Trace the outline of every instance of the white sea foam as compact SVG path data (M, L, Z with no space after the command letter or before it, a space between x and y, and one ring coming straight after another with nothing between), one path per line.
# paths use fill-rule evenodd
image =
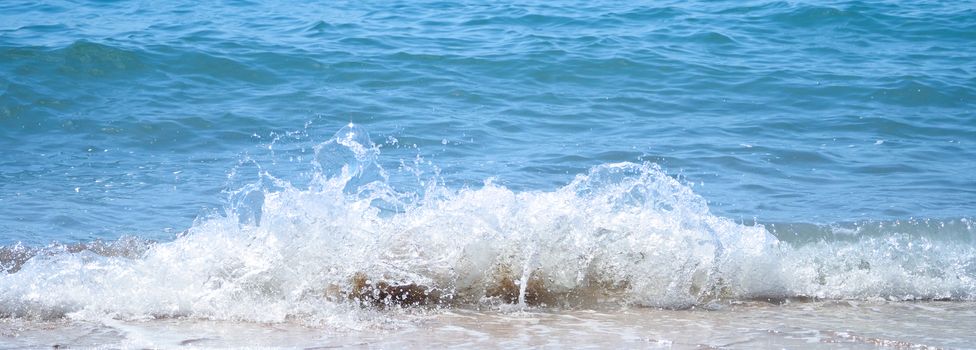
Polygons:
M676 308L704 305L715 300L764 298L927 299L973 300L976 295L976 251L971 244L953 244L895 232L874 237L803 244L781 242L760 225L745 225L710 214L706 201L653 164L618 163L598 165L559 190L518 192L489 182L479 188L449 189L430 181L423 194L400 194L387 183L385 171L374 162L379 152L362 129L352 124L316 148L316 175L310 186L297 187L262 170L261 179L232 194L226 215L203 218L177 240L151 245L141 256L98 254L92 250L36 255L14 271L0 275L0 314L18 317L51 318L66 316L87 319L111 318L188 317L276 322L288 320L355 327L366 320L390 319L391 310L421 303L438 307L517 305L576 307L615 304Z

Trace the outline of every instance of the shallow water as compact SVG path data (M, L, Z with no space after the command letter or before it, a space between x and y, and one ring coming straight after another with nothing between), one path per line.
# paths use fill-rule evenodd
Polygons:
M285 329L265 345L365 344L419 346L443 337L444 345L538 345L543 333L560 342L594 323L621 337L618 344L590 332L594 345L796 347L835 342L851 346L967 346L972 339L947 330L976 328L971 310L976 294L976 54L976 7L970 2L922 3L879 1L614 4L601 2L479 3L456 2L264 4L241 1L146 3L5 2L0 6L0 314L5 344L51 343L59 331L79 333L69 344L233 346L251 331ZM927 314L932 317L875 329L881 320ZM753 300L813 300L774 307ZM765 319L801 326L777 328ZM749 328L739 339L731 325ZM853 328L824 326L842 320ZM520 320L546 323L539 330Z
M746 302L713 306L706 310L671 310L632 308L593 310L557 310L485 311L462 309L434 311L402 310L393 313L395 320L375 324L365 329L344 329L312 328L291 323L268 324L197 320L85 321L32 322L17 320L3 320L7 330L3 339L8 347L48 345L104 348L239 347L330 348L341 347L406 348L431 347L467 348L475 347L590 348L630 348L691 349L712 348L735 349L770 348L817 349L825 347L847 349L970 348L976 340L970 326L976 322L976 310L971 303L802 302L777 305L760 302Z

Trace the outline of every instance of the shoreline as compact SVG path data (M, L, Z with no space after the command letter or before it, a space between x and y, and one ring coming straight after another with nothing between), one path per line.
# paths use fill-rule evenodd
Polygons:
M174 318L138 320L79 320L63 319L38 322L12 318L0 319L0 346L7 348L46 346L111 348L154 347L310 348L355 347L406 348L450 347L630 347L679 349L690 348L817 348L828 344L850 348L964 348L976 342L976 335L969 331L976 326L976 302L915 301L906 302L835 300L828 301L772 303L760 302L731 302L709 309L698 308L682 310L630 307L593 310L513 309L480 310L467 308L443 309L405 309L365 312L359 324L313 326L299 322L267 323Z

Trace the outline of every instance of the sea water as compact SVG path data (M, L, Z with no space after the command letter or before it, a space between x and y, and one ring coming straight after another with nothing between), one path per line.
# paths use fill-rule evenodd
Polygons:
M852 347L975 347L976 308L976 4L969 2L593 2L275 2L5 2L0 10L0 345L141 347L212 346L379 346L814 347L828 343Z

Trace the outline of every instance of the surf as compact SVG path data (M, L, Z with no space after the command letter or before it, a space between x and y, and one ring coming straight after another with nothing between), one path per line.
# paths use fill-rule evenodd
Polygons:
M314 148L309 182L295 183L274 176L274 166L248 168L254 180L229 191L224 211L201 218L172 241L153 242L133 240L51 248L5 248L4 274L0 274L0 316L31 319L88 318L144 319L181 317L262 322L342 323L336 319L393 309L517 308L570 309L623 306L683 309L741 300L973 300L976 294L976 247L897 231L899 226L844 240L821 239L808 242L781 240L762 224L747 224L712 214L705 199L654 163L621 162L596 165L564 186L548 191L516 191L488 180L478 187L449 188L435 176L417 181L425 186L400 191L389 178L392 171L379 166L382 153L363 127L351 123Z

